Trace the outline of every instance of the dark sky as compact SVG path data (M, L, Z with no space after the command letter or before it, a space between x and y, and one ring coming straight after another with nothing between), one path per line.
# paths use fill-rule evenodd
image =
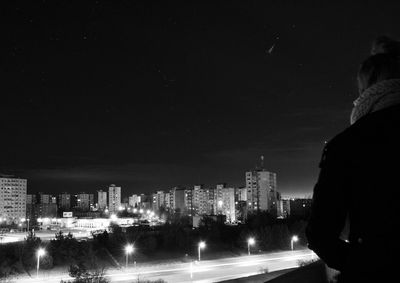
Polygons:
M368 55L371 42L376 36L384 34L399 36L400 18L400 1L346 1L344 6L341 1L182 1L9 1L1 4L1 32L0 171L28 178L29 192L94 191L114 183L122 186L124 195L199 183L210 185L223 181L236 186L244 185L244 171L253 168L263 154L266 168L278 174L278 190L285 195L310 195L318 173L318 163L324 142L349 125L349 113L357 94L355 78L359 63Z

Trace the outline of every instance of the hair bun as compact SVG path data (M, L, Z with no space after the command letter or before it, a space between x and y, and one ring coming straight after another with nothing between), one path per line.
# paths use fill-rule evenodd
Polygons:
M391 38L387 36L381 36L377 38L376 38L372 46L371 53L372 55L381 54L390 54L396 56L400 56L400 42Z

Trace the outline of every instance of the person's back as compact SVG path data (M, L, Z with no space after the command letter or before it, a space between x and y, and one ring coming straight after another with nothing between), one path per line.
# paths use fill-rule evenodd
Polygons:
M355 103L352 115L352 125L327 144L320 164L321 168L319 179L314 189L313 211L307 229L307 235L310 247L331 267L341 271L340 282L393 282L392 275L398 275L395 269L396 257L400 249L397 244L396 227L398 223L397 212L400 184L400 138L400 50L399 43L385 38L374 46L381 52L370 57L362 65L359 76L360 90L361 96ZM346 218L349 222L348 241L344 241L342 234Z

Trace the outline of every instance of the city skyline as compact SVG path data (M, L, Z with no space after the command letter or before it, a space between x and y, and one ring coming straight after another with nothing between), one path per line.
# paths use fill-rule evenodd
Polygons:
M188 184L181 184L169 186L162 186L148 190L132 190L132 188L126 188L115 182L120 189L121 198L129 198L133 195L137 195L144 194L150 195L158 191L168 191L175 188L192 189L199 185L205 188L217 188L221 185L227 185L235 189L246 189L249 185L248 174L254 171L261 170L275 175L275 190L279 191L280 195L285 198L311 198L313 195L300 193L298 194L288 194L286 193L282 194L277 188L276 173L266 170L263 166L264 155L260 159L260 164L255 166L251 171L244 172L245 176L244 181L239 185L234 185L228 182L218 182L211 184L203 182L194 183ZM106 193L107 189L117 185L110 183L97 188L86 188L85 191L78 189L67 189L61 192L28 189L28 194L49 193L52 195L59 195L64 193L73 194L77 194L89 192L92 193L100 193L98 192ZM21 176L18 176L3 174L0 173L0 177L11 178L21 178Z
M346 9L339 3L314 3L307 1L289 8L285 3L256 2L252 3L232 2L228 5L217 3L212 7L187 3L143 3L92 1L60 4L56 1L37 3L5 3L3 53L5 58L2 70L4 97L0 106L0 125L6 137L1 139L0 146L6 150L0 162L0 172L27 178L31 191L94 191L115 183L132 192L147 192L180 185L228 183L235 187L243 185L244 172L253 168L261 155L265 156L265 167L278 175L277 189L283 194L297 196L311 195L319 171L318 165L324 143L349 125L349 117L353 100L358 96L355 77L362 58L369 54L369 43L377 36L384 34L397 35L399 2L390 1L383 6L376 0L364 6L363 13L357 13L361 2L356 1L346 4Z

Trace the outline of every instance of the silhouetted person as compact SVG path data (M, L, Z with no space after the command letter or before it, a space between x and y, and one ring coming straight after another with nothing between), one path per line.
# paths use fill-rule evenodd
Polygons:
M400 233L396 232L399 225L400 192L400 43L387 37L380 37L374 42L371 54L361 65L358 75L359 97L355 102L351 117L351 126L328 142L324 150L320 164L320 174L314 189L312 213L306 230L310 248L330 267L340 271L339 282L398 282L400 274L397 270L400 253ZM347 239L342 237L346 219L348 224Z

